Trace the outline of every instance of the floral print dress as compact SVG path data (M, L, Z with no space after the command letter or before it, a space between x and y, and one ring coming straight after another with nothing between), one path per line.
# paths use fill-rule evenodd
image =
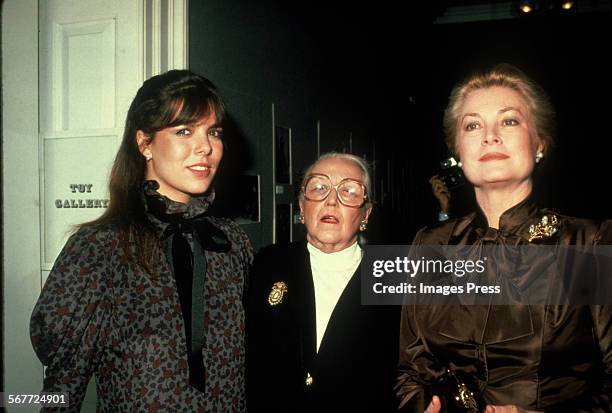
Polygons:
M127 257L118 231L111 226L84 226L71 236L56 261L42 291L31 318L31 338L36 353L46 367L43 392L68 392L70 400L70 407L47 408L47 411L78 412L92 373L97 377L97 410L103 412L245 412L244 367L244 329L243 288L252 260L252 247L245 233L231 220L202 216L213 199L209 196L194 198L187 204L180 204L159 195L155 181L145 183L145 198L152 197L165 205L165 214L187 220L198 218L225 234L231 245L226 252L205 251L206 267L203 299L206 304L202 323L205 339L202 353L205 375L204 393L190 386L184 323L175 280L169 260L162 256L157 271L160 277L153 277ZM169 224L148 212L148 217L161 236Z

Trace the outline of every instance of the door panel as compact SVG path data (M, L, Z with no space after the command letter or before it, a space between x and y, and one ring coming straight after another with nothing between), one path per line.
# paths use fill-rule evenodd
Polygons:
M123 120L130 101L139 86L142 76L140 53L142 46L142 28L138 23L142 8L138 1L125 2L94 0L80 1L52 0L40 3L40 120L40 161L43 167L40 174L41 192L41 237L42 241L41 270L50 270L73 225L92 220L100 215L108 203L107 184L108 172L121 138Z

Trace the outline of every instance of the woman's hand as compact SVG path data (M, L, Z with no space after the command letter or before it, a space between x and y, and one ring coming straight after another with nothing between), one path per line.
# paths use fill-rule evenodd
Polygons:
M507 405L501 406L487 405L485 413L539 413L539 411L526 410L519 407L515 405Z
M433 396L431 401L424 413L439 413L441 409L441 402L438 396Z
M441 211L447 213L448 213L450 205L450 199L451 195L449 190L445 184L442 180L438 175L434 175L429 181L431 185L433 194L436 197L440 204Z

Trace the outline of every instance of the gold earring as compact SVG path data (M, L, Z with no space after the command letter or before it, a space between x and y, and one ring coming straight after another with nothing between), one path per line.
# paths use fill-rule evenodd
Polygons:
M299 219L301 224L304 224L305 220L304 214L302 210L300 213Z
M362 232L366 230L367 229L367 225L368 223L366 219L363 219L360 224L359 228Z

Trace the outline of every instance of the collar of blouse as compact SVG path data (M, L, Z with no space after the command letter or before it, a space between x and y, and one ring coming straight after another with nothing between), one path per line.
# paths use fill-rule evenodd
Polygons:
M145 210L154 225L163 232L167 225L171 223L186 223L191 222L200 218L205 214L215 198L214 190L192 198L188 203L182 203L172 200L158 192L159 184L154 180L148 180L143 183L143 190L142 194Z
M478 236L487 240L490 238L517 236L526 240L529 238L529 227L541 218L541 214L532 196L528 196L527 198L507 210L500 216L499 229L489 227L486 217L480 208L475 212L472 223L476 228L476 232Z

